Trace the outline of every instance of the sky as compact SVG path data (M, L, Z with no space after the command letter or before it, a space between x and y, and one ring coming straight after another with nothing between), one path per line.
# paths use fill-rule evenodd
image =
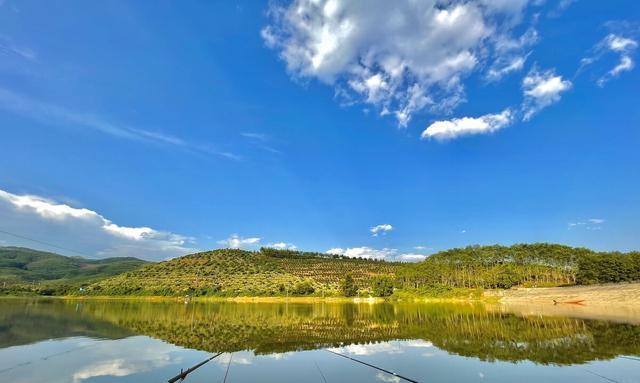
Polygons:
M222 246L252 250L265 246L414 262L440 250L471 245L552 242L607 251L640 250L640 78L636 67L640 40L640 4L636 1L507 0L447 1L167 1L64 1L54 2L0 0L0 246L24 246L85 257L134 256L156 261Z

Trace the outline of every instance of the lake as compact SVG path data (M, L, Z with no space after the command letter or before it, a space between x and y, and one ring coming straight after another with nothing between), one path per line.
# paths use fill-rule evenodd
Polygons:
M186 382L339 382L404 382L401 378L357 362L364 362L420 382L640 382L640 326L637 321L610 321L573 317L565 310L566 315L514 314L505 309L477 304L433 304L243 303L227 302L215 303L37 299L0 299L0 382L19 382L162 382L218 353L222 354L189 374Z

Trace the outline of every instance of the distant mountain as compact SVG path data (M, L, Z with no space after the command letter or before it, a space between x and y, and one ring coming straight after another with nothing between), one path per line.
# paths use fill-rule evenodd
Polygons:
M15 284L38 282L70 282L95 281L137 269L148 262L132 257L119 257L100 259L88 259L80 257L69 257L53 253L18 247L0 247L0 283Z

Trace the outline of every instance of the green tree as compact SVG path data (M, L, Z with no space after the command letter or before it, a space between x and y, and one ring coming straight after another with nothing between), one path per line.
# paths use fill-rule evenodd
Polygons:
M311 281L306 280L296 284L292 292L293 295L308 295L312 294L315 290L314 286L313 288Z
M347 273L344 278L341 284L341 289L345 297L352 297L357 295L357 291L358 289L356 285L352 275L349 273Z
M394 280L389 276L380 275L382 276L376 276L372 279L371 283L371 287L373 292L375 296L382 297L387 297L393 294L394 290Z

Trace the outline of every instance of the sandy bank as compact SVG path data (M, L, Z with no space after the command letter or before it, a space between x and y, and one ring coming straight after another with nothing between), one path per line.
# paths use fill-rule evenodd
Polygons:
M493 306L493 309L525 315L546 315L609 320L633 323L640 323L640 282L630 284L617 284L545 288L520 288L508 290L492 291L485 292L485 296L500 298L500 304ZM566 302L582 301L578 303L566 303Z

